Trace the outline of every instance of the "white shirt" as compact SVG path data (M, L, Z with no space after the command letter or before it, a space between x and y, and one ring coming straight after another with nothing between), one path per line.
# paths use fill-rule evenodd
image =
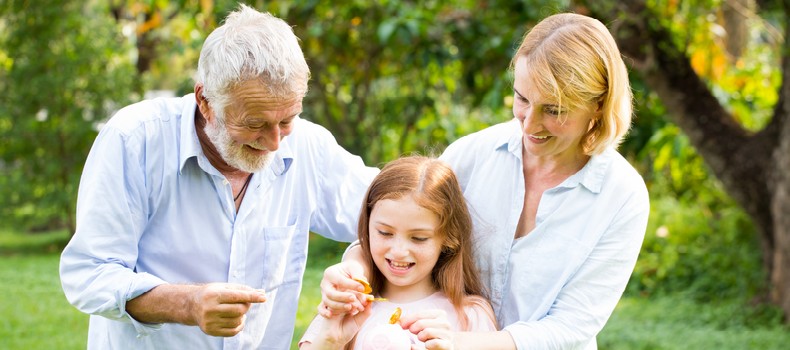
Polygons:
M231 186L224 176L210 164L199 144L194 126L195 97L191 94L184 97L143 101L122 109L103 127L90 152L81 178L77 209L77 231L61 256L60 274L64 291L70 302L83 312L91 314L88 341L89 349L287 349L290 345L308 248L308 231L314 231L334 240L349 241L354 239L362 197L378 169L365 167L361 159L341 149L327 129L296 117L293 133L282 141L271 165L253 176L237 214ZM151 325L137 322L125 310L126 302L163 283L231 282L265 290L268 301L253 305L248 313L244 330L233 338L209 337L197 327L174 324Z
M517 120L513 119L459 139L447 148L441 159L449 163L456 173L474 219L475 258L483 279L491 294L490 299L500 326L510 333L519 349L596 349L595 336L603 327L620 298L634 267L646 229L649 210L649 198L643 179L627 161L613 149L592 157L582 169L557 186L544 192L540 200L536 218L536 226L527 236L513 240L523 205L525 189L521 155L522 133Z

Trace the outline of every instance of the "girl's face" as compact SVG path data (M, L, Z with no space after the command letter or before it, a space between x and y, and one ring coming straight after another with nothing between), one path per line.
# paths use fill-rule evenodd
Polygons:
M370 250L374 262L385 278L383 296L391 299L395 297L393 301L409 301L428 296L435 292L431 274L440 254L443 242L436 232L439 222L438 215L418 205L410 195L402 198L391 200L381 200L376 203L371 211L369 227Z
M571 110L566 106L560 106L548 96L544 96L534 85L534 79L527 67L526 58L522 57L517 60L515 66L514 94L513 115L520 121L523 131L523 147L527 154L539 157L548 157L560 160L573 159L583 154L581 143L582 138L589 129L591 120L599 113L596 103L591 103L579 108Z

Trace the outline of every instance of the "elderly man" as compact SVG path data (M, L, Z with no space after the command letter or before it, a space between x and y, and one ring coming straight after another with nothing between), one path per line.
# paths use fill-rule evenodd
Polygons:
M287 349L290 344L306 257L309 230L341 241L353 241L361 198L377 171L342 149L326 129L299 118L310 72L296 38L286 22L243 5L206 39L200 57L193 94L178 98L149 100L123 108L103 127L87 159L79 189L76 233L61 256L60 275L66 297L80 310L91 315L87 347L96 349Z

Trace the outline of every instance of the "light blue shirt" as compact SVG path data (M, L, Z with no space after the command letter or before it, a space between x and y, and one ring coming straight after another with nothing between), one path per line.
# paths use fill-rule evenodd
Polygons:
M195 97L191 94L184 97L144 101L122 109L103 127L92 148L84 168L78 196L76 233L62 254L60 268L61 281L68 300L80 310L91 315L87 348L97 349L287 349L291 342L308 245L308 232L312 231L334 240L349 241L354 240L359 210L366 188L379 170L364 165L361 159L343 150L325 128L296 117L293 133L282 141L272 164L253 176L237 214L231 186L223 175L210 164L199 145L194 124ZM268 301L252 306L248 313L244 330L236 336L227 338L207 336L198 327L176 324L141 324L124 311L126 302L163 283L196 284L210 282L231 282L266 290Z
M523 206L525 188L522 164L522 134L518 121L514 119L462 138L448 147L440 158L451 165L458 177L474 219L475 258L483 279L489 289L491 302L500 326L510 333L519 349L597 349L595 336L603 327L620 298L634 267L645 233L649 211L649 198L643 179L627 161L613 149L592 157L582 169L557 186L544 192L540 200L536 218L536 227L526 236L513 240Z

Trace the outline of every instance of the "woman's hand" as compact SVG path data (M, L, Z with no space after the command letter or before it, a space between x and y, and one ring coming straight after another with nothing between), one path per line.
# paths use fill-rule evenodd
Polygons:
M365 270L361 264L352 260L347 260L331 266L326 269L320 284L322 293L322 300L318 308L318 313L322 316L328 318L338 315L349 313L353 315L364 311L365 307L368 303L366 295L362 293L365 287L359 282L354 280L354 278L365 280Z
M430 309L428 310L423 310L403 316L400 320L401 326L417 336L419 340L425 343L425 349L432 350L453 350L454 333L449 322L445 311L438 309Z

